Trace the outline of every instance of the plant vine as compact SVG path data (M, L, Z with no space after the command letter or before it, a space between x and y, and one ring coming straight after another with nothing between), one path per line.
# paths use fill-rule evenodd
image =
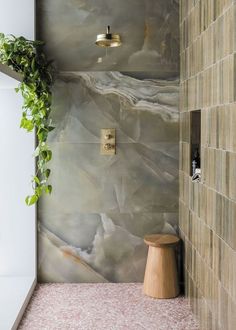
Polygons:
M28 132L36 132L37 140L36 148L34 154L36 158L36 172L32 179L33 194L26 197L25 201L27 205L35 204L43 193L50 194L52 191L52 186L47 182L50 175L50 170L48 164L52 157L52 152L47 143L48 133L54 129L50 117L52 97L51 89L53 82L53 67L50 60L48 61L43 51L42 47L44 43L40 41L33 41L25 39L24 37L6 36L0 32L0 63L5 64L17 73L21 74L23 78L17 89L16 87L16 92L21 92L23 99L22 116L20 126Z

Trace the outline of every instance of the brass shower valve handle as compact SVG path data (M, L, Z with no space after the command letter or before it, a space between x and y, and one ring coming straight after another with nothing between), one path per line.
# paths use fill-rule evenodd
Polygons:
M113 136L112 135L108 133L109 134L105 134L105 137L104 135L105 140L110 140Z

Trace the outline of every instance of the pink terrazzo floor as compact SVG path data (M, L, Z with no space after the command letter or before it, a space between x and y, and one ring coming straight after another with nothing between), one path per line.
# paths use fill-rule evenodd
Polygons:
M181 297L175 299L163 300L158 300L147 297L142 294L142 284L112 284L44 284L38 285L20 325L18 330L75 330L79 329L84 330L188 330L199 330L198 326L192 314L185 298Z

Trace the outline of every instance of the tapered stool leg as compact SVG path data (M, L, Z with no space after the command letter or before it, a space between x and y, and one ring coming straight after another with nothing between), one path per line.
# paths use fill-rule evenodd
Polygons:
M173 247L157 247L149 246L148 255L145 273L143 291L147 295L156 298L173 298L179 295L179 286L178 281L177 268L175 256L175 252Z

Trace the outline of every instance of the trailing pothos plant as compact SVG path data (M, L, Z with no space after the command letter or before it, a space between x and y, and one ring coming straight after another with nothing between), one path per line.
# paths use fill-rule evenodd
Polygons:
M36 174L32 177L33 194L26 197L25 201L27 205L31 205L37 202L41 195L44 193L50 194L52 190L52 186L47 182L50 175L50 170L46 164L52 159L52 152L47 143L48 133L54 129L49 116L51 111L51 103L52 95L51 90L53 82L53 68L51 62L47 60L42 47L44 42L38 41L34 41L28 40L23 37L7 36L0 34L0 63L5 64L16 72L22 75L22 80L15 92L21 92L23 99L22 116L20 126L28 132L36 132L37 140L36 148L34 154L36 158Z

